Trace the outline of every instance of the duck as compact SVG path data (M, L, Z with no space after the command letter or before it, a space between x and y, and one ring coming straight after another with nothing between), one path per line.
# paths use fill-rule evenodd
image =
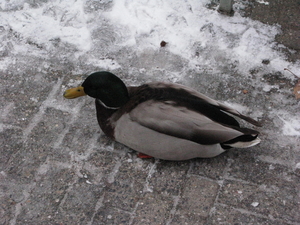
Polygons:
M164 160L180 161L196 158L209 158L217 156L227 151L231 148L245 148L254 146L260 143L259 132L253 129L241 127L235 116L255 126L261 127L261 123L220 102L206 96L189 87L174 83L156 82L152 82L136 86L126 86L122 80L111 72L103 71L91 73L79 87L71 88L66 90L63 95L66 99L71 99L87 95L95 99L97 120L102 131L110 138L138 152L138 158L156 158Z

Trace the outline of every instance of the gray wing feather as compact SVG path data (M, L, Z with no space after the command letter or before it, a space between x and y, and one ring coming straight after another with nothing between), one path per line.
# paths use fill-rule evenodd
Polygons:
M262 127L261 126L263 125L257 121L253 119L252 118L240 113L240 112L230 107L203 94L198 92L195 90L191 88L178 84L168 83L157 82L153 83L150 83L150 86L159 88L163 88L168 87L176 89L183 89L187 91L193 95L196 96L201 99L212 105L216 106L223 111L236 116L256 126Z
M141 125L161 133L184 139L190 140L202 144L213 144L225 142L242 135L242 132L229 127L224 126L211 120L203 115L183 107L175 106L175 103L169 101L161 102L150 100L140 104L129 113L130 119Z

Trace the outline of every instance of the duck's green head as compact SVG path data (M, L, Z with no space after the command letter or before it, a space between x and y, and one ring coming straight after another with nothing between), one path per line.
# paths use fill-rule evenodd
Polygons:
M88 76L82 84L81 86L74 88L69 89L64 92L64 97L69 99L76 98L82 96L87 95L91 97L99 99L108 107L116 108L121 106L125 104L129 100L127 88L120 78L109 72L102 71L100 72L96 72Z

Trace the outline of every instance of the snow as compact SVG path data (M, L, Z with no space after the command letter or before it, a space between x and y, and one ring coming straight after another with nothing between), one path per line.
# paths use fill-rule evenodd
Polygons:
M82 54L91 49L90 33L86 25L87 18L83 10L84 1L58 1L58 0L42 5L44 6L38 8L32 7L26 2L22 5L22 10L8 11L13 4L12 2L8 3L2 2L1 7L3 11L0 16L1 21L4 21L3 26L5 30L9 30L13 32L13 35L18 37L16 42L13 42L13 49L15 54L26 53L30 52L30 54L48 54L45 51L51 51L55 46L56 42L62 42L74 46L75 49ZM43 49L44 51L36 51L36 48L32 49L30 45Z
M278 116L283 123L283 134L289 136L300 136L300 122L299 117L295 117L295 116L288 115L288 118L285 119L278 115ZM287 117L287 115L283 115L286 117Z
M263 0L257 0L255 1L261 4L269 5L269 2L267 2Z
M229 106L237 110L241 113L247 114L248 110L249 111L248 107L247 107L244 105L239 104L237 103L226 101L224 103Z
M273 88L277 89L280 87L277 85L266 85L263 87L263 91L268 92L273 89L275 89Z
M256 207L260 204L257 202L253 202L252 201L251 206Z
M245 1L235 1L235 15L231 17L220 14L214 9L207 7L209 0L170 1L156 0L148 1L144 0L138 1L121 0L115 1L108 0L100 1L76 0L63 1L59 0L47 1L12 0L8 1L0 0L0 69L2 74L11 71L17 72L34 68L40 73L45 75L49 69L58 70L62 68L68 69L73 74L87 73L97 70L104 70L117 71L122 74L135 74L134 78L125 77L125 82L129 84L138 84L142 81L160 80L186 83L183 79L190 78L195 78L196 74L204 74L208 77L201 85L208 87L212 85L210 81L216 77L221 80L227 81L233 71L246 79L251 77L250 71L257 71L256 78L251 85L257 87L256 93L260 90L265 94L280 87L276 84L268 84L264 82L263 75L281 71L286 79L294 79L293 74L283 71L285 67L293 71L300 71L300 63L287 61L285 55L278 50L285 47L275 42L275 36L281 32L279 25L268 25L241 16ZM283 109L283 114L278 116L282 122L281 131L283 135L300 136L299 116L293 113ZM231 100L228 103L247 113L250 109ZM161 48L159 44L163 40L167 42L166 47ZM269 5L267 1L257 0L258 3ZM270 60L269 64L263 65L262 60ZM270 112L276 117L276 111Z

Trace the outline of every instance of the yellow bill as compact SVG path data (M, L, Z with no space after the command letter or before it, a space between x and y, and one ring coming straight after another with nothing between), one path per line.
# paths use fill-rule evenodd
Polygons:
M84 92L84 88L81 86L79 86L79 87L68 89L64 92L63 96L68 99L71 99L76 98L81 96L85 96L87 94Z

